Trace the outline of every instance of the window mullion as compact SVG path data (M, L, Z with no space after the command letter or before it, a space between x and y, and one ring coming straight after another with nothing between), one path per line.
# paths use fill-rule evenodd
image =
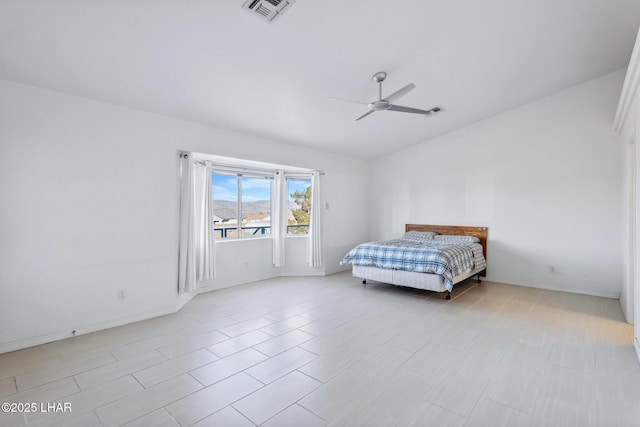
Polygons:
M242 175L238 173L237 178L237 186L238 190L237 205L237 237L241 239L242 227Z

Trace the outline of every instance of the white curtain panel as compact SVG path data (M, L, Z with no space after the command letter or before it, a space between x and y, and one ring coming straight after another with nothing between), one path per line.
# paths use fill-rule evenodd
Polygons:
M194 175L194 163L191 154L183 153L181 156L180 178L181 176L180 197L179 236L179 248L178 293L191 292L195 289L195 276L196 272L195 263L195 241L193 238L195 225L193 220L194 216L194 200L195 196Z
M287 229L286 221L287 219L287 190L286 179L283 171L277 171L272 182L272 201L273 205L271 218L272 224L273 254L273 263L275 267L280 267L285 265L285 237Z
M213 223L212 218L211 173L208 167L203 163L194 161L190 153L181 154L180 221L179 230L180 234L179 245L178 293L192 292L196 289L196 280L208 280L214 278L215 271L214 264Z
M321 213L322 209L320 199L321 190L320 181L320 173L316 171L312 173L311 184L311 205L310 220L307 245L307 264L312 267L317 267L322 265L321 217Z
M198 163L194 163L194 181L196 196L194 201L196 208L194 221L195 225L194 235L195 239L196 263L196 280L209 280L215 278L214 257L214 243L212 190L211 169L209 165Z

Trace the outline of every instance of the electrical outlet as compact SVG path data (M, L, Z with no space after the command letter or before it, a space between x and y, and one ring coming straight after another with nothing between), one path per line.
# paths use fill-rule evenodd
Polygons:
M117 298L117 299L121 301L126 299L127 295L126 289L122 288L120 289L118 289Z
M562 271L559 267L555 266L549 266L549 273L561 275L564 273Z

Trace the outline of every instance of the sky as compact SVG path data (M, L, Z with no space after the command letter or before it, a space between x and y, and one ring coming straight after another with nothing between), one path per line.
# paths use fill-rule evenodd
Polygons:
M242 177L242 184L243 201L248 202L263 200L270 200L271 180L258 178ZM237 201L237 180L236 176L212 174L212 178L213 196L214 200L233 201ZM304 181L288 180L288 195L299 189L303 191L310 185L310 180Z

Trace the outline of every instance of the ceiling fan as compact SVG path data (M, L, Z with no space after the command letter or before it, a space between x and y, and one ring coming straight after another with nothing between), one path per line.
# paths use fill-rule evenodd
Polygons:
M379 100L368 103L345 100L337 98L331 98L333 99L365 105L367 105L368 111L357 118L356 121L360 120L365 117L377 111L392 111L417 114L428 116L430 116L442 111L442 108L437 106L427 110L419 109L392 104L392 102L400 98L408 93L416 87L413 83L411 83L382 99L382 84L387 76L387 72L377 72L372 77L373 81L379 84Z

